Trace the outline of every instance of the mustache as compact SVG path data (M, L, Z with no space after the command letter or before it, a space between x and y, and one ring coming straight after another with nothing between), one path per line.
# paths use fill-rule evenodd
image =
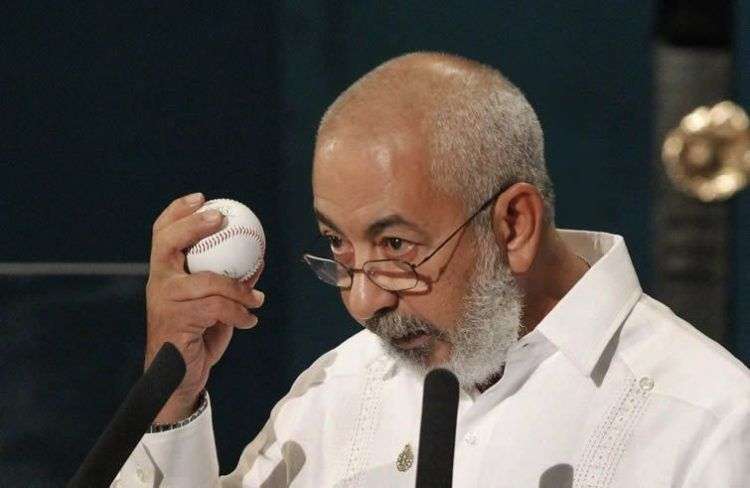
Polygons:
M393 311L379 311L375 315L364 321L366 328L383 338L390 339L395 339L414 334L423 333L430 335L439 335L438 330L430 323L417 317L401 315Z

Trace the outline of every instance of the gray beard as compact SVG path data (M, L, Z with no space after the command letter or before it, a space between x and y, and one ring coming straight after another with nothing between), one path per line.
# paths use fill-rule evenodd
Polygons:
M446 363L433 366L449 369L455 374L462 388L483 384L502 371L510 347L518 341L521 324L522 305L520 292L510 271L505 265L492 237L480 231L477 241L477 258L471 275L469 288L461 303L461 311L455 328L449 331L440 331L429 322L412 316L403 316L393 312L377 315L367 320L365 326L382 339L388 354L424 375L431 368L428 364L435 341L438 337L451 345L451 355ZM421 332L433 336L427 346L406 350L396 347L392 340Z

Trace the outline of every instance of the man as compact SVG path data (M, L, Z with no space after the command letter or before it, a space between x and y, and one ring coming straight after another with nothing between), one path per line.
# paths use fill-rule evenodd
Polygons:
M750 487L750 372L731 355L642 292L621 236L555 229L552 187L545 169L542 132L532 108L516 88L493 69L455 56L419 52L391 60L360 79L334 102L320 123L313 164L314 209L330 255L304 257L322 281L338 287L348 311L365 329L322 357L298 378L288 395L276 405L266 426L245 449L234 472L218 480L208 395L202 393L210 370L224 352L234 327L245 328L258 322L246 308L260 306L263 294L213 274L185 275L181 250L219 227L220 215L192 215L203 199L199 194L174 201L155 222L148 296L147 364L166 339L178 344L188 363L188 374L117 478L122 485L254 487L258 486L389 487L414 485L424 371L441 364L455 372L461 385L454 467L454 486L551 487Z

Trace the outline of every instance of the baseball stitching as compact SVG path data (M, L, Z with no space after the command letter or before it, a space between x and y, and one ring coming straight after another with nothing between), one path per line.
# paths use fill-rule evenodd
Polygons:
M203 253L217 246L228 239L236 236L243 235L249 236L257 241L261 248L261 258L265 253L265 244L261 236L256 230L242 226L234 226L223 230L204 239L188 249L186 255L195 255Z

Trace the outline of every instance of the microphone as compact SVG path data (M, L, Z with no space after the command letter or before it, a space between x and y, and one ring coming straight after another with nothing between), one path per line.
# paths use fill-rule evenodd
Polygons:
M99 487L109 486L161 409L181 382L185 374L186 368L182 355L173 344L166 342L160 349L149 367L132 388L108 425L84 460L75 475L68 484L68 488Z
M458 381L455 375L446 369L435 369L426 376L424 384L422 414L418 452L418 459L416 481L416 488L450 488L452 484L453 460L454 456L458 402Z

